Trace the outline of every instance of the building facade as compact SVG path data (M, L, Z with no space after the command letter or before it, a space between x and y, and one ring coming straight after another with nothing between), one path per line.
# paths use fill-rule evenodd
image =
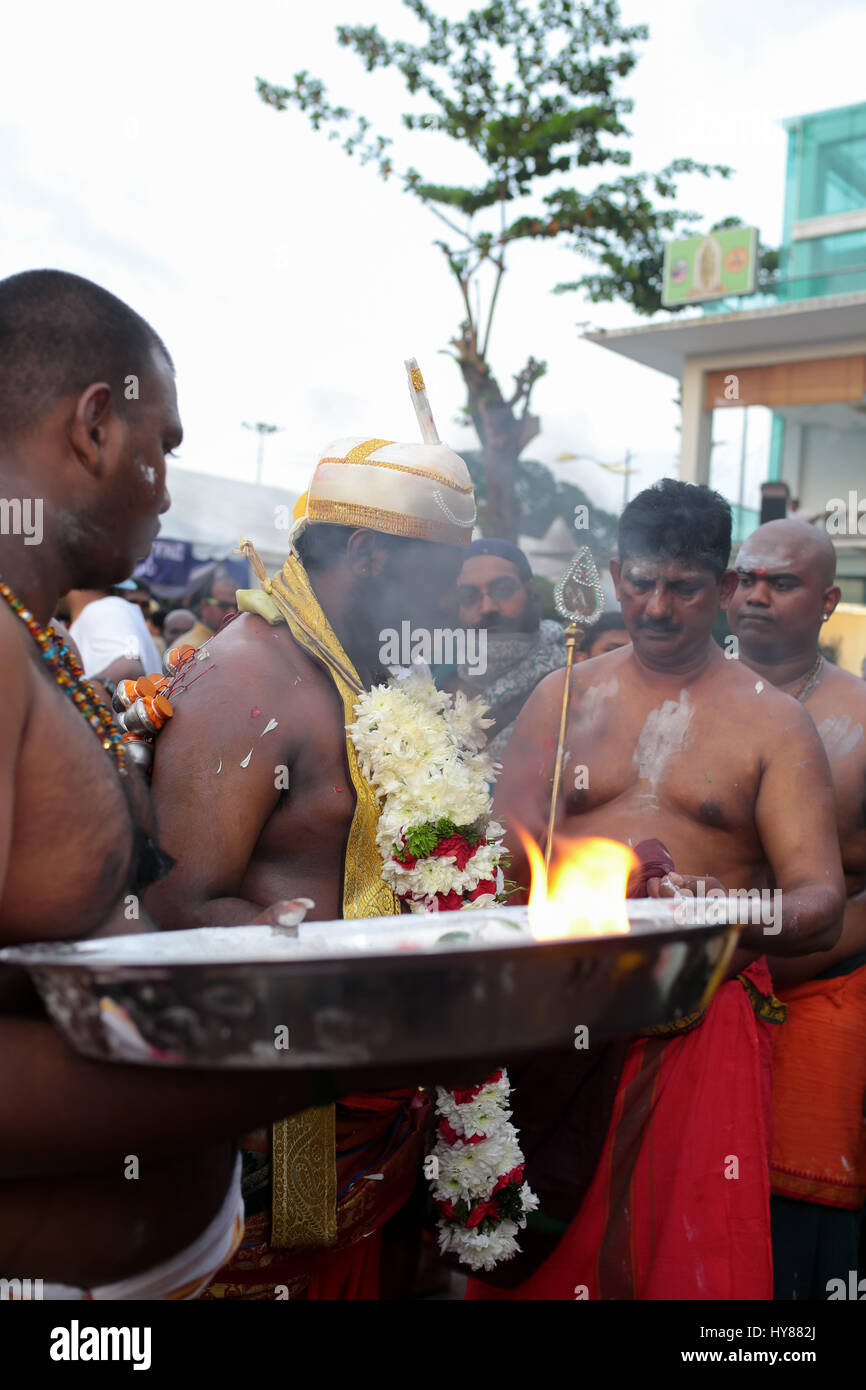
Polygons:
M748 300L719 300L634 329L586 334L591 341L678 379L682 402L680 478L715 486L733 502L736 540L742 539L759 521L760 483L767 481L786 483L793 511L827 526L839 553L839 582L846 602L866 604L866 513L866 441L866 103L785 120L788 137L786 190L779 274ZM838 502L846 502L846 524L840 530Z

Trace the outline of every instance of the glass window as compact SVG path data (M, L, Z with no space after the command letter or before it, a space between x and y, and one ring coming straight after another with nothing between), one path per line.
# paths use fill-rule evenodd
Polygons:
M816 163L816 204L821 208L821 214L832 214L866 208L866 137L860 139L835 141L820 147Z
M866 208L866 103L861 105L805 116L790 123L786 186L785 241L789 243L792 223L814 217Z
M788 287L789 297L793 299L807 298L817 295L844 294L866 289L866 229L847 233L795 242L793 246L788 273L792 280Z
M712 441L709 484L730 502L734 516L734 541L741 541L760 523L760 484L772 475L770 464L773 412L761 405L746 408L726 407L712 411Z

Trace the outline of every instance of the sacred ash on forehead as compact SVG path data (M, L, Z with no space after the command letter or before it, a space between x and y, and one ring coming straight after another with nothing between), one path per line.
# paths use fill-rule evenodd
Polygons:
M326 448L317 463L309 489L297 503L291 538L293 543L309 524L324 523L365 528L400 536L468 547L476 517L473 486L465 460L443 443L406 444L380 439L354 437L337 440Z
M678 578L685 574L698 574L707 572L708 566L699 560L687 558L680 559L667 557L627 557L622 563L622 575L630 581L645 582L656 582L660 579L670 580L672 575Z
M622 567L630 579L643 580L653 580L658 576L659 562L639 559L625 558Z
M766 551L758 547L754 549L747 549L747 542L741 548L736 560L736 570L741 571L760 573L769 573L791 568L791 560L785 556Z

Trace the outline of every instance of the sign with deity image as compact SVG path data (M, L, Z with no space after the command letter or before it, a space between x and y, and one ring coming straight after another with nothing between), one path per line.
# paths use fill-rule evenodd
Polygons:
M758 235L755 227L735 227L716 230L709 234L673 241L665 249L662 302L667 307L678 307L685 304L753 293L755 289L758 252Z

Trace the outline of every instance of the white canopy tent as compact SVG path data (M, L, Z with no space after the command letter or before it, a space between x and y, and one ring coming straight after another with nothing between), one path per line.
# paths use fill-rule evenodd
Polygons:
M241 538L251 540L269 572L281 565L288 551L288 528L298 493L284 489L185 469L169 464L167 482L172 501L171 508L162 519L161 539L185 541L193 545L193 558L203 561L230 558Z

